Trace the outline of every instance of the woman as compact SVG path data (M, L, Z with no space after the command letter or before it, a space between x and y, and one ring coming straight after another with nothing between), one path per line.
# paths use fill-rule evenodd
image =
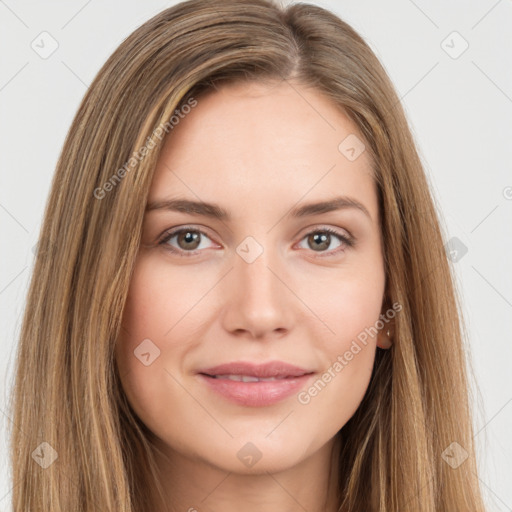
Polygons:
M367 44L346 23L320 7L300 3L284 8L265 0L243 2L190 0L163 11L131 34L103 66L84 98L64 144L47 206L19 344L13 403L12 461L14 510L97 510L122 511L228 510L389 511L483 511L472 438L471 413L457 301L435 208L404 113L389 78Z

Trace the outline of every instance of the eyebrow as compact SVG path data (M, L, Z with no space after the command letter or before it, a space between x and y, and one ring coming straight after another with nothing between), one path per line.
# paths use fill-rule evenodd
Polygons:
M158 210L183 212L194 215L199 215L216 219L223 221L231 221L231 215L224 209L217 204L186 199L164 199L153 201L147 204L146 212ZM371 216L367 208L361 203L355 199L345 196L339 196L323 201L310 203L293 208L288 214L289 217L299 218L321 214L344 209L355 209L361 211L371 220Z

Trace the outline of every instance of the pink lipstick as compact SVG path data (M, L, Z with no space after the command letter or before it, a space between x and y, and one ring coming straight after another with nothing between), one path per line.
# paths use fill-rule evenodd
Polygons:
M262 364L257 364L240 361L198 370L197 374L212 390L229 400L243 406L261 407L274 404L297 392L304 387L315 372L280 361L273 361Z

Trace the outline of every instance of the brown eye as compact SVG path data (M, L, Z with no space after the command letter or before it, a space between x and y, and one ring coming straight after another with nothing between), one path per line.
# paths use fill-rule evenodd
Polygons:
M315 233L308 236L308 242L314 251L319 250L328 249L330 245L331 241L331 234L323 234Z
M326 253L325 256L331 256L343 251L355 244L354 240L348 236L340 233L330 228L323 228L309 233L302 239L306 241L307 248L319 253ZM331 250L328 250L332 243L336 238L341 242Z
M184 256L191 256L197 254L196 250L204 248L200 246L204 238L209 239L208 235L199 229L189 228L181 228L167 233L159 243L159 245L163 245L166 249ZM176 239L175 244L170 243L172 239Z
M187 231L182 231L177 234L177 242L181 249L195 249L199 246L201 234L197 232L186 230Z

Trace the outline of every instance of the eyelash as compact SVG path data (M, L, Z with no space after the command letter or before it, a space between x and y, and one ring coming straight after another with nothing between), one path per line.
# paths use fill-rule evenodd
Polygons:
M336 237L344 244L332 251L321 251L325 254L321 253L314 257L331 257L345 251L346 249L351 248L355 245L355 239L344 235L331 228L326 227L314 230L307 233L303 236L301 240L313 234L322 233L327 233ZM189 231L196 232L209 238L210 238L207 233L200 229L191 227L184 227L164 233L163 238L158 243L158 245L166 245L168 241L176 235L182 233L180 232ZM187 251L179 250L169 245L165 247L165 249L181 257L188 257L195 256L203 250Z

